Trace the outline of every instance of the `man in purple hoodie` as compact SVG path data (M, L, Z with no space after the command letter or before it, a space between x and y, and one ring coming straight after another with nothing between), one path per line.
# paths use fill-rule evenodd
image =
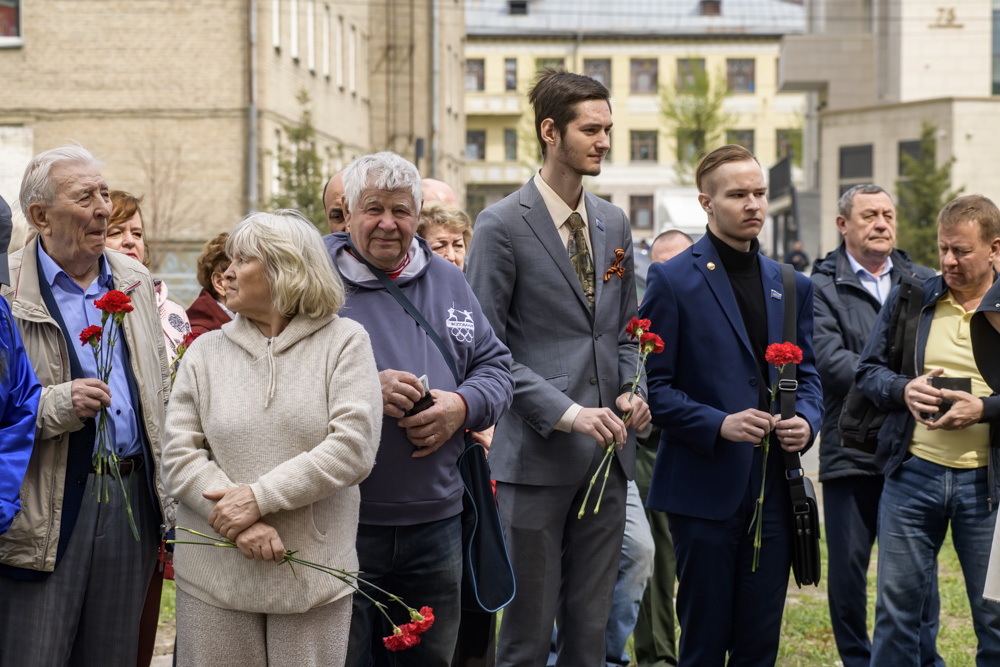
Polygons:
M382 386L384 418L380 445L373 473L362 483L357 549L360 567L368 581L395 594L414 607L433 606L435 618L433 629L421 636L421 644L395 655L395 664L425 667L449 667L454 652L461 612L461 517L464 489L456 462L464 447L464 430L482 430L496 423L513 401L510 351L498 340L459 268L432 253L427 243L415 235L421 200L421 178L413 165L394 153L385 152L360 158L345 170L343 206L351 231L324 237L335 266L347 286L348 298L340 314L362 323L371 338ZM355 595L346 666L369 667L374 652L382 652L380 637L391 634L391 627L370 599ZM458 385L438 347L377 279L375 271L386 274L423 315L451 353L461 379ZM414 415L410 412L425 393L420 376L425 376L434 404ZM378 591L364 587L365 592L385 604Z

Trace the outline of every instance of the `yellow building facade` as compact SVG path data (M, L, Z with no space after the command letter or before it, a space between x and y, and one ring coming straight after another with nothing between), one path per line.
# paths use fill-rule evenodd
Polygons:
M765 169L800 145L805 96L800 93L777 93L777 75L781 30L802 32L794 22L768 28L711 23L711 16L696 24L677 24L676 30L686 33L635 34L635 29L614 35L614 17L604 29L584 26L579 30L548 29L541 2L533 18L544 25L536 30L516 27L517 16L486 17L467 8L467 28L465 85L467 206L472 215L519 188L539 165L533 114L526 96L541 67L561 68L600 79L611 91L614 128L611 149L600 176L587 180L586 187L622 208L630 217L636 238L650 237L667 226L704 226L704 218L679 220L670 213L672 199L691 197L690 179L677 174L678 155L690 150L661 112L661 90L690 86L696 71L705 71L713 85L727 87L722 112L726 119L717 143L743 143L755 153ZM651 9L650 22L669 22L671 17ZM614 12L616 3L604 3L600 11ZM584 18L599 22L600 16L584 13ZM642 17L625 15L631 23Z

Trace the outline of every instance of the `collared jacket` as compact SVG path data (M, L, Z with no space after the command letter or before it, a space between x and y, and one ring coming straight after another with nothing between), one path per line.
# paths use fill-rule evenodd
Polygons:
M891 291L862 352L856 378L859 388L879 408L888 412L879 434L875 460L887 478L896 472L905 458L912 438L915 421L904 400L905 387L911 378L896 373L887 368L889 344L888 337L889 321L899 293L898 286ZM946 295L948 289L941 275L924 280L922 305L920 313L915 351L915 369L924 369L925 350L937 302ZM1000 469L1000 431L997 427L1000 422L1000 397L995 392L993 396L983 398L984 413L980 423L990 423L990 442L988 462L989 474L989 503L991 507L997 498L1000 487L998 476Z
M815 263L811 276L814 286L814 326L813 341L816 357L816 364L823 386L824 415L820 441L820 482L852 476L874 476L882 474L872 454L841 445L838 422L846 395L854 380L861 352L877 319L881 306L875 297L865 289L852 269L844 243ZM925 280L935 275L935 271L920 265L914 265L904 252L895 249L891 255L892 266L891 277L892 286L898 285L903 274Z
M9 257L11 286L3 285L2 294L9 303L27 352L42 388L35 433L35 445L21 491L22 509L15 518L11 529L0 538L0 563L13 567L51 573L56 565L59 539L62 530L72 530L73 526L63 526L63 501L66 484L75 482L66 478L70 434L84 428L84 423L75 413L71 398L71 369L65 336L45 305L40 289L36 257L38 237ZM123 333L130 353L131 369L138 388L142 424L151 449L153 482L161 512L169 524L167 497L160 476L160 455L166 403L169 395L170 381L163 336L152 280L147 270L138 262L120 253L105 252L115 289L129 292L135 310L124 319Z

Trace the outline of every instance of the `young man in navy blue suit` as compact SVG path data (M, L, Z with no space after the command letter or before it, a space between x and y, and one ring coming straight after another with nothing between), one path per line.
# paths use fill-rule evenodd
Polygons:
M757 238L767 214L766 186L762 170L753 155L741 146L729 145L712 152L700 163L696 175L700 203L708 218L707 234L701 240L668 263L652 265L641 314L664 339L666 350L647 359L649 397L653 421L663 429L647 502L648 507L667 512L675 547L679 580L677 606L681 627L679 665L708 665L732 665L773 665L776 660L782 613L791 562L791 507L781 450L801 451L811 444L822 418L821 391L812 349L813 287L807 277L796 275L796 342L804 356L798 367L797 416L783 420L770 413L770 387L778 381L776 370L764 360L767 345L781 342L785 303L779 264L761 255ZM769 433L772 446L767 462L763 518L763 539L757 571L752 571L753 543L752 519L762 481L763 449L759 443Z

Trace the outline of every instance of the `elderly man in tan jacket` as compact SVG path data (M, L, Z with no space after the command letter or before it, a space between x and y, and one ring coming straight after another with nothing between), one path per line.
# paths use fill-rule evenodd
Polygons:
M32 666L83 665L135 665L140 613L165 525L164 510L167 504L158 472L169 375L152 280L143 265L117 252L105 251L104 236L111 210L109 189L92 154L77 145L42 152L28 163L19 199L25 216L38 232L38 237L10 257L11 286L3 288L42 389L33 452L21 492L21 508L9 532L0 538L0 664ZM87 325L100 324L100 313L92 303L114 288L129 295L135 310L127 315L113 357L111 375L107 384L98 380L92 348L80 345L79 334ZM91 464L96 445L96 418L102 406L109 407L112 446L118 454L140 540L132 536L121 491L112 484L107 498L92 491L99 477Z

